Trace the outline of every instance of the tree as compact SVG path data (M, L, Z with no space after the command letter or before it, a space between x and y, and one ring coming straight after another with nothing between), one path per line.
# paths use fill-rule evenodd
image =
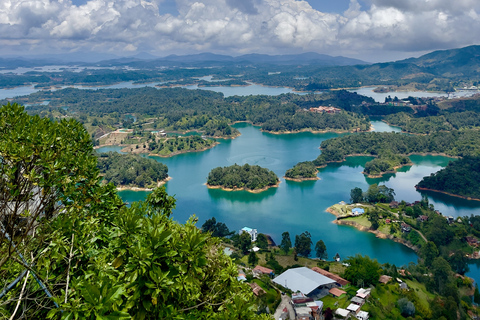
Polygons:
M246 232L242 232L239 236L237 241L235 242L234 243L235 246L243 252L243 254L247 254L249 249L251 248L251 235Z
M344 261L349 265L345 271L344 276L347 280L351 281L353 285L354 284L361 286L366 286L377 283L380 275L381 268L379 263L375 260L370 259L368 256L362 256L358 254L353 257L349 257Z
M16 134L18 147L11 145L8 153L2 148L2 197L9 196L4 186L18 190L32 182L44 189L41 196L49 194L42 209L50 214L42 219L49 223L42 223L37 219L32 232L23 234L14 224L11 229L26 240L18 245L24 254L23 258L6 259L0 267L1 281L10 284L21 274L25 275L24 285L12 286L2 299L1 311L2 317L39 319L56 318L101 319L226 319L266 319L257 315L253 296L250 289L237 281L237 266L219 250L220 242L208 233L201 232L195 224L197 218L193 217L185 224L179 224L170 218L176 200L167 194L164 187L153 190L145 202L132 203L128 208L119 198L112 184L101 186L89 136L75 121L53 124L42 123L39 118L26 116L20 108L3 107L0 112L7 112L0 117L2 138L11 142ZM2 239L0 247L2 260L11 247L10 239ZM48 208L50 199L61 202L62 208ZM18 299L22 305L22 314L13 314ZM23 160L22 166L9 167L13 160ZM88 137L84 151L80 148L84 134ZM29 278L27 270L35 275L41 285ZM67 133L64 140L71 144L63 149L62 133ZM22 184L17 186L18 179L7 182L11 171L13 178L21 179ZM23 118L22 129L15 127ZM67 160L63 156L55 153L64 150ZM71 123L68 132L61 127ZM30 142L38 142L38 147L30 146ZM18 201L29 199L25 194ZM36 124L40 130L28 127ZM0 139L0 149L5 141ZM73 165L64 169L65 164ZM18 197L22 194L11 192ZM15 134L7 134L13 130Z
M448 260L454 272L458 273L462 275L469 271L468 260L462 250L456 250L453 255L450 256Z
M363 202L364 198L362 189L358 187L356 187L352 189L350 193L350 203L358 203Z
M259 259L258 258L255 252L253 250L249 253L248 260L249 265L253 266L257 264Z
M406 298L402 298L397 301L397 303L401 313L404 317L409 317L414 315L415 313L415 307L413 303Z
M430 241L429 241L422 247L420 252L422 257L423 257L425 266L430 268L433 262L433 261L437 256L438 258L439 253L438 249L434 242Z
M282 235L282 240L280 246L280 248L286 253L284 254L288 254L290 248L292 244L290 238L289 232L283 232Z
M268 247L268 240L266 235L261 233L257 235L256 245L261 249L262 249L266 250Z
M323 241L324 240L318 240L315 246L316 256L317 257L320 259L326 259L328 258L326 245L325 244Z
M297 254L306 257L310 256L312 243L311 236L311 235L307 230L300 235L296 235L295 240L295 247L297 251Z
M451 268L447 261L442 257L438 257L433 260L431 269L433 274L433 278L435 286L436 291L443 295L446 288L449 282L450 282Z

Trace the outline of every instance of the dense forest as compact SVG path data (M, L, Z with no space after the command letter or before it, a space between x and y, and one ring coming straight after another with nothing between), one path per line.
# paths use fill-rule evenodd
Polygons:
M168 178L168 170L167 166L152 159L141 157L140 155L128 154L121 154L114 152L110 152L108 153L101 153L98 157L98 164L97 166L103 176L103 181L106 183L112 183L116 186L124 186L146 188L156 188L159 182Z
M365 164L364 173L365 173L371 176L377 176L387 172L393 172L399 167L411 164L411 160L407 156L389 153L390 152L383 152L378 155L378 157L370 161Z
M476 156L466 156L461 159L455 161L451 161L446 167L437 172L423 178L417 185L418 188L423 188L445 192L464 197L468 197L480 199L480 157Z
M31 113L57 112L62 117L71 115L89 126L89 132L100 136L116 127L140 128L138 126L148 123L150 130L162 129L174 131L198 130L209 136L233 137L239 133L227 124L239 121L247 121L260 126L266 131L299 131L304 130L365 131L369 129L369 121L362 115L349 112L364 102L373 103L372 99L342 90L321 94L298 95L294 94L285 94L278 96L236 96L224 98L223 94L202 90L192 90L180 88L170 88L160 89L145 87L134 89L80 90L71 88L55 91L39 92L17 99L23 103L34 104L49 100L49 106L33 106L29 109ZM306 111L312 107L331 104L347 111L334 114L319 114ZM139 123L128 123L123 116L135 114ZM96 130L99 126L103 130Z
M235 164L228 167L218 167L211 170L207 179L207 185L213 187L217 186L219 187L231 189L236 189L257 190L277 185L279 183L279 179L274 172L256 165L252 165L246 164L242 166Z
M293 168L287 170L285 174L285 178L288 179L318 179L317 175L318 171L315 165L314 165L312 161L307 161L303 162L300 162L296 164Z
M463 131L440 132L433 133L429 135L407 135L399 133L385 132L380 132L362 133L343 136L326 140L321 143L321 148L322 152L314 162L316 166L321 166L333 161L343 161L346 156L357 155L367 155L378 156L384 153L399 155L421 154L425 153L444 154L454 157L461 157L469 155L480 155L480 132L477 130L461 130Z
M392 114L385 117L385 121L392 125L401 127L403 131L411 133L428 134L439 131L445 131L469 129L478 129L480 126L480 113L472 111L466 111L464 112L443 112L443 114L433 116L419 117L415 117L411 115L403 113Z

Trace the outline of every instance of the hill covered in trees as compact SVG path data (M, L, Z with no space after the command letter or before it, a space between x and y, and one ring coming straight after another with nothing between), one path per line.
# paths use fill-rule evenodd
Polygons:
M168 178L168 167L165 165L152 159L141 157L140 155L128 154L121 154L113 152L99 154L97 167L98 167L105 183L112 183L117 187L127 187L150 188L154 188L158 186L158 183Z
M218 167L211 170L207 179L207 187L218 187L226 189L239 190L244 189L248 191L260 191L269 187L275 186L280 182L277 176L274 172L256 165L252 165L246 164L242 166L235 164L228 167Z
M467 156L455 161L451 161L446 167L437 172L423 178L416 187L420 189L426 189L443 192L463 197L470 198L480 199L480 156Z

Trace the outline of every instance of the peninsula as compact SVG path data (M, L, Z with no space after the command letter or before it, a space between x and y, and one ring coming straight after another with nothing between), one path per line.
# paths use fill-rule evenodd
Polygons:
M284 177L287 180L297 181L299 182L304 181L315 180L319 180L317 175L318 171L315 165L310 161L306 161L304 162L300 162L296 164L293 168L287 170Z

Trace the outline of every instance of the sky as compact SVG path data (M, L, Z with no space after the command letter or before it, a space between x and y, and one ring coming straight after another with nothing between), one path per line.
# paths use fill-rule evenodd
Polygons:
M160 57L172 54L180 55L209 52L236 56L249 53L286 54L310 52L361 59L370 62L390 61L419 56L430 51L463 47L480 43L480 1L476 0L241 0L0 0L0 7L0 56L60 53L87 53L91 52L129 56L145 52Z

